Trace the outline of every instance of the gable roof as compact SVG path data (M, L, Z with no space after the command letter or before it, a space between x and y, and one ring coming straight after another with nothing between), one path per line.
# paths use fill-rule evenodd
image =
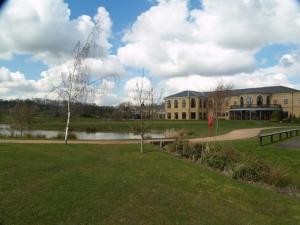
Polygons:
M208 92L203 92L191 91L188 90L184 91L177 93L173 95L171 95L165 98L181 97L207 97Z
M233 96L237 95L250 94L259 93L263 94L280 93L300 92L300 90L295 89L283 86L270 86L268 87L249 88L241 89L234 89L229 91L228 94L228 95ZM165 97L166 98L186 97L207 97L211 92L203 92L191 91L187 90Z

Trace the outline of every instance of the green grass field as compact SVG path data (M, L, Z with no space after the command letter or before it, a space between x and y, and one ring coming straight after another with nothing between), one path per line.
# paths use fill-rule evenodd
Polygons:
M82 131L93 130L101 132L132 132L132 128L135 122L136 121L130 120L104 120L92 118L71 118L71 129L75 131ZM147 122L150 130L155 131L164 131L171 128L178 129L185 129L190 131L190 136L197 137L203 137L208 135L208 128L207 121L203 120L191 121L177 121L159 120L157 121L151 121ZM295 124L285 123L279 123L267 121L236 121L220 120L219 134L222 134L231 131L235 129L250 128L262 127L295 126ZM64 118L34 118L33 122L31 125L31 129L54 130L64 130L65 122ZM6 123L5 119L1 122ZM210 134L213 135L214 131Z
M256 186L242 183L209 170L205 167L175 157L160 151L154 146L147 145L145 154L138 154L138 146L132 145L124 146L66 145L15 145L1 144L0 149L0 224L5 225L16 224L44 225L63 224L122 224L127 225L132 224L187 224L191 225L198 224L208 225L219 224L300 224L300 200L295 198ZM288 167L288 171L296 180L300 177L295 175L299 169L299 151L289 151L269 146L263 149L259 146L255 140L230 143L243 151L257 155L283 167Z

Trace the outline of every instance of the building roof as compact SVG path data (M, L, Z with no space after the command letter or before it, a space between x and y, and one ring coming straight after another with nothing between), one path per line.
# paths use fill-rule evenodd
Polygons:
M228 95L233 96L237 95L250 94L259 93L263 94L280 93L299 92L300 92L300 90L295 89L283 86L270 86L268 87L249 88L241 89L235 89L228 91ZM211 92L202 92L192 91L186 90L173 95L171 95L165 98L187 97L207 97Z
M203 92L191 91L188 90L184 91L177 93L173 95L171 95L165 98L181 97L207 97L208 92Z

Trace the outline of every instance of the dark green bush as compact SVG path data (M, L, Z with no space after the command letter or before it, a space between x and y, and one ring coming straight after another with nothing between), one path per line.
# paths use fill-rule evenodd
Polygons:
M61 132L59 133L58 133L56 137L52 138L55 139L64 139L65 138L65 134ZM74 133L70 132L68 135L68 138L69 140L73 139L73 140L77 139L77 137Z
M87 129L86 127L86 132L89 133L95 133L96 132L96 128L92 127L88 127Z
M208 166L222 171L231 169L233 168L235 163L236 163L240 160L240 156L239 152L232 148L227 148L223 149L218 146L216 148L212 148L204 157L202 160Z

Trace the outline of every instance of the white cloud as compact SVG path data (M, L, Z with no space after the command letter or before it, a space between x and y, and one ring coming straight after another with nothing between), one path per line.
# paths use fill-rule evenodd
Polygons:
M99 29L95 37L97 47L93 50L90 58L86 59L86 63L93 80L101 80L110 76L121 76L126 73L119 59L110 53L111 44L108 42L111 35L112 23L109 14L104 7L99 7L96 14L93 18L86 15L82 15L75 19L70 19L70 10L67 4L62 0L46 0L42 1L28 0L11 0L3 12L0 19L0 58L13 58L15 54L21 54L26 53L31 54L33 59L37 60L41 60L48 65L48 69L41 72L40 77L35 80L27 80L24 74L17 72L11 72L8 68L1 67L0 74L0 88L1 98L26 98L39 97L56 98L55 93L50 91L61 81L61 72L68 72L72 66L72 56L75 45L78 41L84 42L97 22ZM105 86L109 87L105 94L97 92L93 100L97 104L101 103L114 102L118 98L111 93L114 87L112 82L104 81L100 89ZM106 96L110 95L109 100Z
M197 74L204 76L212 76L229 75L253 72L255 68L255 53L264 46L270 43L284 43L288 42L299 43L300 37L300 12L299 3L294 0L276 0L272 1L266 0L230 0L226 1L212 0L203 0L204 9L188 10L188 0L161 0L147 11L141 14L132 26L126 32L123 38L125 46L119 49L118 54L123 64L134 67L145 67L155 75L167 77L182 76Z
M293 88L300 89L300 81L297 83L290 81L294 78L299 76L300 63L300 59L299 55L295 53L291 55L289 54L283 55L280 60L281 63L272 67L258 69L251 73L240 73L233 76L229 75L213 77L197 75L195 74L184 77L178 77L167 79L161 82L161 85L165 87L167 95L177 92L185 90L206 91L210 91L214 89L219 82L224 82L233 85L235 89L244 88L258 87L269 86L275 86L279 85Z
M70 20L70 10L67 3L62 0L46 0L42 1L30 0L11 0L7 5L1 16L0 25L0 58L12 58L14 54L28 53L33 55L33 58L42 60L48 65L60 64L69 59L75 46L78 41L84 42L97 21L99 21L99 36L95 39L99 47L96 50L96 56L108 57L111 45L108 41L110 37L112 24L109 14L103 7L99 7L96 15L92 18L86 15L82 15L75 19Z
M135 104L139 104L138 102L139 100L138 95L140 91L141 95L141 99L144 99L141 101L146 101L146 97L151 89L152 88L152 84L150 80L146 77L141 77L137 76L137 77L132 78L127 81L124 86L124 90L125 96L123 96L123 98L121 102L131 102Z

